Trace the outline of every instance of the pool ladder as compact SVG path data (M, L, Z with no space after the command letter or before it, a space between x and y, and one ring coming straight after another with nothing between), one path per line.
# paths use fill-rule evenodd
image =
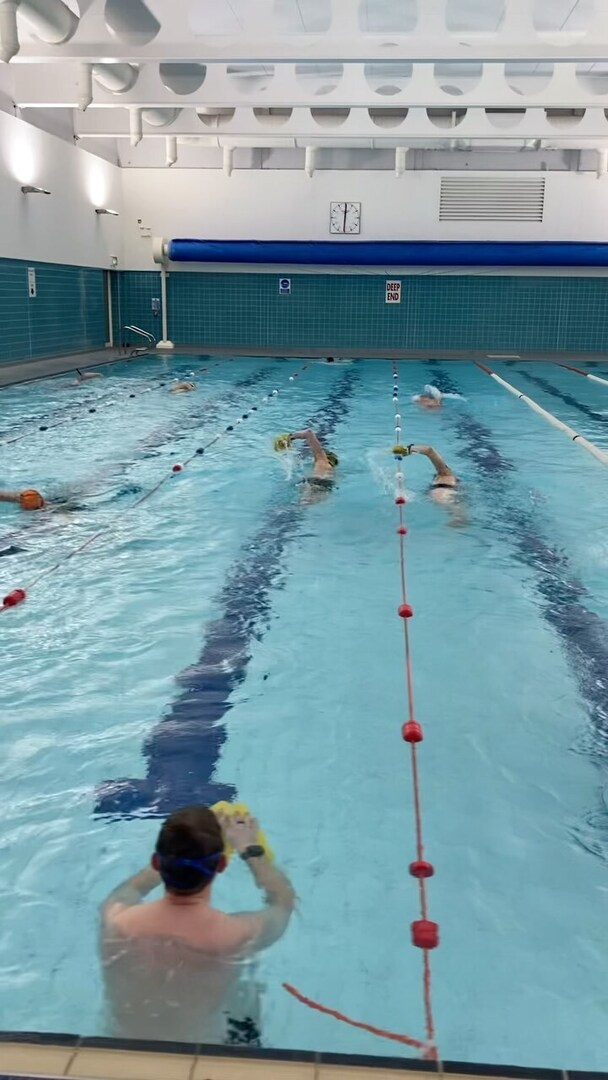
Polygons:
M131 356L142 355L148 352L150 348L155 346L157 339L150 333L134 325L125 325L123 330L139 335L145 340L145 344L140 344L131 350Z

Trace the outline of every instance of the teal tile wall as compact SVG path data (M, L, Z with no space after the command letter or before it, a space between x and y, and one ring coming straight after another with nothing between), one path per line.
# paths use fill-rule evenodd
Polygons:
M398 305L386 305L384 277L357 275L291 275L292 295L278 295L278 274L209 273L173 271L169 276L169 335L177 343L303 348L310 347L339 351L372 348L466 349L499 352L529 350L608 351L608 278L425 275L402 278L402 302ZM124 272L119 285L124 318L160 335L160 320L151 317L151 297L160 295L159 276L157 272Z
M104 347L107 338L104 270L99 269L18 260L0 259L0 362L6 362ZM35 298L28 297L27 267L35 267L37 294Z

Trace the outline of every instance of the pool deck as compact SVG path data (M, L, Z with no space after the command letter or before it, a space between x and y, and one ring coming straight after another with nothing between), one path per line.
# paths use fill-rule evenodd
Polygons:
M396 1058L378 1058L306 1052L254 1051L214 1047L203 1048L181 1044L142 1044L140 1048L122 1048L115 1040L96 1038L78 1040L75 1036L23 1035L23 1041L5 1041L12 1036L0 1035L0 1080L15 1080L17 1076L47 1080L69 1077L73 1080L428 1080L430 1074L444 1076L452 1080L476 1079L501 1080L590 1080L606 1075L520 1067L472 1065L457 1062L440 1064Z
M76 371L76 369L94 369L117 362L124 362L139 359L143 356L147 358L168 359L185 355L195 355L302 358L318 359L329 355L342 356L340 349L282 349L236 346L219 347L215 345L192 344L176 346L175 350L152 350L132 358L131 349L110 348L90 352L57 356L34 360L25 360L13 363L0 364L0 388ZM488 363L508 360L567 363L608 363L608 354L598 353L575 354L569 353L495 353L447 350L386 350L349 350L347 356L357 359L393 359L405 361L423 361L432 359L468 361L478 360Z

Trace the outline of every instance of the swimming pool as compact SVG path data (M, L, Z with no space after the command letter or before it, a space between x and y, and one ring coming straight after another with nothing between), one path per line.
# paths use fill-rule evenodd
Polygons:
M259 816L301 899L287 936L262 958L256 976L264 987L262 1035L266 1046L372 1054L401 1053L394 1045L307 1009L284 992L282 982L357 1019L397 1032L423 1035L420 954L410 943L409 923L417 916L415 887L406 869L414 854L410 772L400 730L405 714L394 491L392 365L381 360L332 366L313 361L177 357L113 365L97 383L65 389L65 377L2 391L1 486L77 494L80 508L67 515L21 516L13 506L0 506L0 550L21 549L0 559L2 595L60 564L30 590L26 603L2 615L0 785L0 1013L5 1029L104 1033L101 986L96 958L97 906L117 883L145 864L162 814L194 797L210 802L236 792ZM459 529L425 496L431 472L422 458L405 460L408 570L417 707L426 735L421 754L424 830L436 874L429 884L431 915L441 926L441 947L432 955L434 1012L443 1059L587 1069L603 1069L607 1051L605 898L608 819L603 799L608 715L606 470L468 362L398 364L404 441L434 444L463 480L469 524ZM493 369L599 446L607 447L608 390L554 365L492 362ZM320 427L341 458L340 479L330 498L305 507L299 495L305 460L272 452L272 437L310 422ZM204 737L184 736L186 693L200 665L215 678L199 718ZM244 867L234 866L217 885L217 902L241 910L256 901ZM408 400L426 381L464 396L429 415ZM166 384L195 371L197 392L173 398ZM66 562L64 557L101 529L100 539ZM165 477L164 484L138 507L131 506Z

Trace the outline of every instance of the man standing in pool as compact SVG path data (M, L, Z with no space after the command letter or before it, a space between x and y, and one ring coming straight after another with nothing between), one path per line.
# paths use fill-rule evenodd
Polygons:
M106 993L113 1034L131 1038L150 1038L196 1042L259 1043L258 999L243 1001L251 987L239 978L245 960L280 939L287 927L295 904L295 893L287 877L273 865L260 842L259 824L247 814L239 817L217 815L205 806L192 806L172 813L160 830L151 864L113 891L102 907L102 955ZM264 909L248 914L225 914L211 906L212 883L226 868L225 845L231 845L250 870L255 883L267 895ZM142 900L161 883L166 891L161 898L143 905Z

